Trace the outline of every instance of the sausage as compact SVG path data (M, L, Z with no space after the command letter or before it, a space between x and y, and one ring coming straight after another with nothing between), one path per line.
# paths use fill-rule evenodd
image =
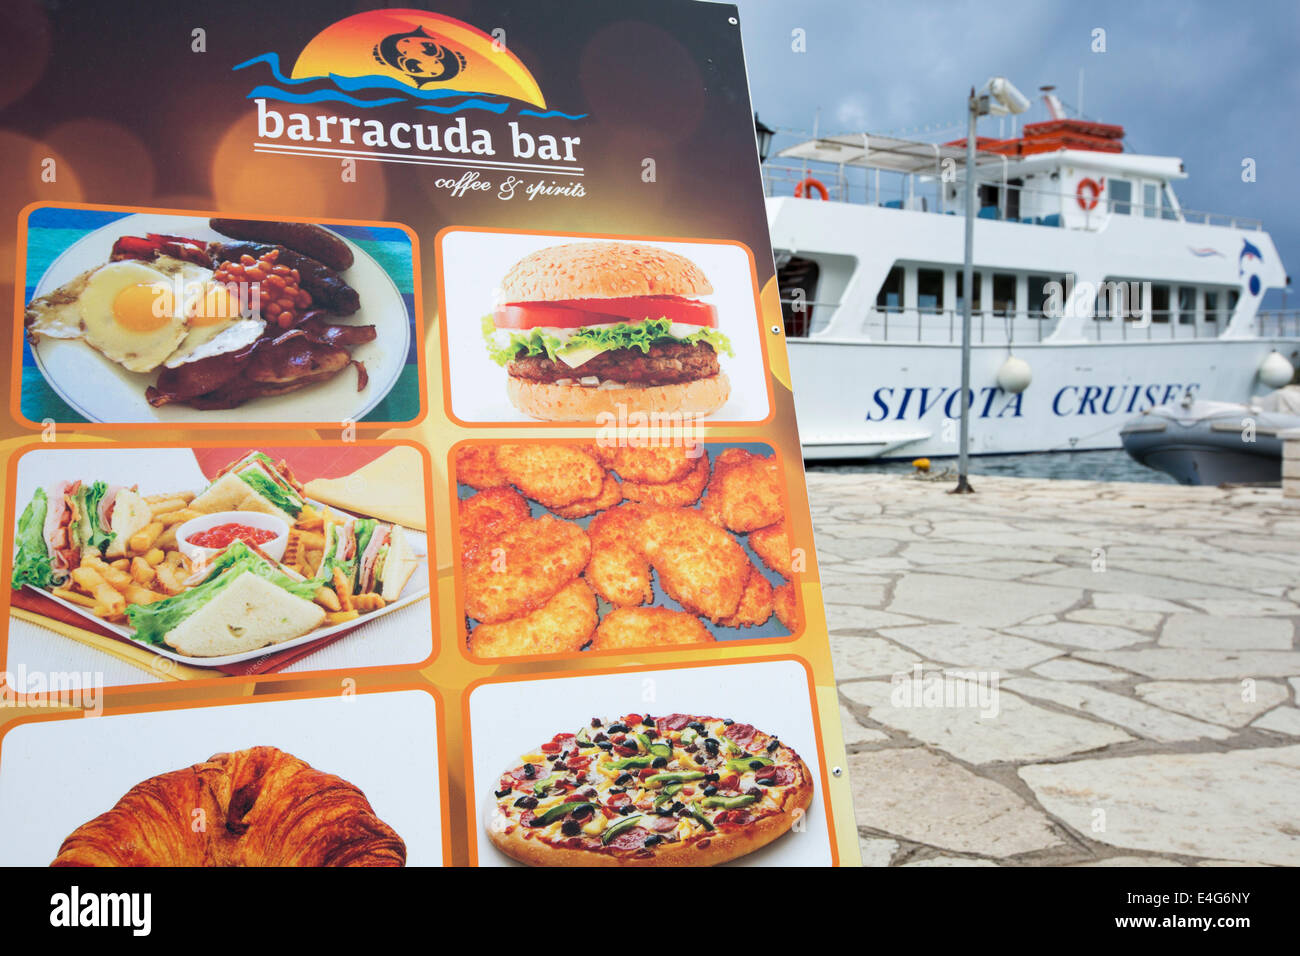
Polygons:
M273 248L280 248L279 263L299 272L301 286L311 294L314 304L336 314L349 316L360 309L359 294L341 278L336 270L315 259L283 246L250 242L238 242L225 244L214 244L214 258L223 261L237 261L245 254L257 259Z
M353 265L354 257L350 248L342 239L319 226L311 224L269 221L213 218L208 222L212 229L233 239L279 245L311 258L338 272L344 271Z

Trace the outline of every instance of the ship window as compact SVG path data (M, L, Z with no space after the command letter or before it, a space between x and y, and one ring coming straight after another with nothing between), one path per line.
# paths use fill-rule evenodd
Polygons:
M882 311L902 311L904 306L903 299L903 281L904 271L902 267L894 266L889 272L879 291L877 298L877 308Z
M1232 314L1235 311L1240 295L1239 291L1235 290L1230 290L1227 294L1227 313L1230 318Z
M1111 201L1111 208L1112 212L1126 215L1131 214L1132 182L1122 179L1110 179L1107 186Z
M958 314L964 314L965 303L964 294L964 270L959 270L956 274L955 308ZM973 282L974 296L972 302L972 311L978 311L980 307L982 290L982 273L975 271L973 275Z
M1158 213L1158 197L1156 184L1152 183L1143 183L1143 214L1147 217L1155 217Z
M1219 295L1217 291L1206 290L1204 294L1204 320L1207 322L1214 322L1218 321Z
M918 307L919 311L937 313L943 310L943 296L944 274L942 270L921 268L917 270L917 291Z
M1179 286L1177 299L1180 325L1195 324L1195 309L1196 291L1193 287Z
M1015 298L1016 286L1016 278L1015 274L994 273L992 277L993 305L994 314L1007 315L1013 313L1016 308Z
M791 255L788 260L778 269L777 278L785 331L788 337L807 337L811 328L814 307L820 275L820 266L816 261Z
M1170 286L1161 284L1152 284L1151 289L1151 299L1150 303L1152 322L1157 323L1168 323L1170 314Z
M1177 216L1174 209L1171 195L1171 191L1167 183L1162 183L1160 188L1161 202L1161 217L1166 220L1175 220Z
M1048 301L1052 296L1051 283L1058 283L1057 304L1063 305L1064 292L1066 285L1066 276L1039 275L1032 274L1028 276L1027 287L1029 318L1056 318L1056 315L1046 315Z

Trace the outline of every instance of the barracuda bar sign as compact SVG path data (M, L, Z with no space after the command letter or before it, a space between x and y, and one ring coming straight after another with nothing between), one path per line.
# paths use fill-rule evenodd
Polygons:
M1193 394L1200 388L1196 383L1183 384L1065 385L1056 390L1050 402L1051 413L1059 417L1131 414ZM870 422L920 420L938 410L946 418L958 418L961 410L960 388L921 386L895 387L883 386L875 389L865 419ZM971 415L976 419L1024 417L1024 393L1009 393L996 386L989 386L970 392Z

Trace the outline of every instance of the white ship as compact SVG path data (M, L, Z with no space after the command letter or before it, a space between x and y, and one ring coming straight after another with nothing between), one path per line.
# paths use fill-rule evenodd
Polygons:
M972 336L970 453L989 454L1120 447L1119 426L1141 410L1190 395L1241 403L1290 381L1300 358L1300 316L1259 309L1264 294L1289 282L1272 241L1258 221L1184 210L1173 187L1187 175L1179 158L1123 152L1121 127L1065 116L1059 101L1048 93L1049 120L1025 125L1018 138L977 140ZM965 191L970 181L963 140L945 145L865 134L811 138L783 150L764 167L768 217L777 266L801 436L807 458L950 456L958 451Z

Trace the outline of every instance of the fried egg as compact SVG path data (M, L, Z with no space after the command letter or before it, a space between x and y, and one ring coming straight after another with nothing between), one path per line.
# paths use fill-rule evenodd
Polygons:
M240 349L254 342L266 328L264 319L248 317L236 291L212 282L212 270L162 255L149 264L134 260L115 261L80 275L53 292L30 303L25 313L28 334L67 339L80 338L112 361L133 372L149 372L165 364L169 368Z
M107 264L90 275L78 302L84 341L113 361L134 372L148 372L160 366L185 337L187 328L183 312L183 303L178 301L174 282L162 272L136 261L120 261Z

